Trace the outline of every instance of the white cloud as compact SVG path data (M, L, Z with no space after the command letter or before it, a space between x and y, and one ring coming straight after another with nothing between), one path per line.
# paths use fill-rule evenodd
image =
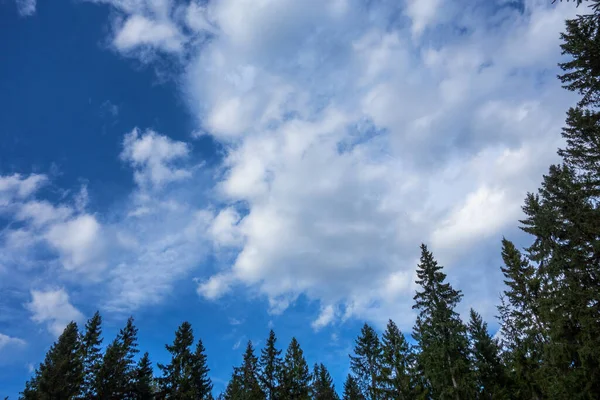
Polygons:
M335 309L331 304L322 308L318 317L315 321L313 321L311 325L313 329L318 330L330 324L334 320L335 316Z
M20 174L13 174L11 175L0 175L0 207L7 206L16 200L22 200L32 195L41 187L46 183L48 179L45 175L37 174L32 174L26 177Z
M0 350L1 352L3 348L11 346L23 346L27 343L24 340L19 338L13 337L0 333Z
M31 319L35 322L41 324L46 324L49 332L56 337L60 335L67 324L72 321L81 322L84 318L83 314L70 303L68 293L62 288L44 291L31 290L31 301L24 306L32 313Z
M186 143L174 141L149 129L141 134L139 129L135 128L130 133L126 134L123 143L123 151L120 158L130 163L135 169L135 180L141 187L145 187L149 186L159 188L168 183L192 177L191 172L185 169L175 167L174 162L188 158L190 149Z
M153 131L135 129L125 136L121 159L132 166L137 185L124 208L111 213L110 223L75 206L72 215L50 218L61 207L27 206L19 218L47 229L43 235L57 250L65 267L74 270L91 262L103 261L107 268L104 280L108 288L106 309L122 311L154 303L168 295L174 281L199 270L198 294L212 300L233 293L234 286L248 287L266 296L272 313L282 312L302 294L322 305L313 325L315 329L348 318L364 318L383 324L391 316L404 328L412 323L411 306L419 243L428 241L453 280L468 286L472 279L472 256L479 248L489 250L501 234L513 231L525 192L534 190L547 166L555 160L565 110L572 100L554 77L560 54L557 39L563 20L577 11L570 5L526 0L524 12L502 2L434 1L385 2L354 0L332 2L326 7L322 1L224 0L219 2L178 4L165 0L95 0L118 9L113 40L116 50L131 55L141 48L170 55L183 67L182 92L198 122L197 131L214 137L225 149L224 165L208 178L187 165L193 162L190 146ZM38 185L22 191L24 177L14 175L9 184L0 180L0 201L25 203ZM209 246L230 255L211 277L199 269ZM502 281L492 278L483 291L465 292L465 303L489 304ZM494 277L498 272L497 256L479 265L479 273ZM208 208L206 191L215 176L219 180L208 197L216 204ZM199 40L206 32L211 40Z
M47 240L60 254L62 264L66 270L92 269L96 270L99 266L95 263L95 259L101 251L103 238L101 232L102 228L100 224L93 215L83 214L65 222L56 224L50 228L46 235Z
M33 15L35 13L36 9L36 0L15 0L19 14L20 15L24 17Z
M183 38L176 26L168 23L154 21L139 15L133 15L127 19L119 29L114 39L114 44L119 51L129 51L141 46L151 46L166 52L171 52L175 53L181 51L183 46Z

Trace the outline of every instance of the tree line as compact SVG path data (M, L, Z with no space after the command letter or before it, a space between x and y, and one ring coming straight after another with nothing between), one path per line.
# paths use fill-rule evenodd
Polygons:
M566 31L561 34L563 54L570 56L569 61L559 64L563 72L559 77L565 88L582 96L577 104L568 110L563 134L567 145L558 151L563 163L550 166L537 192L526 195L520 228L532 237L531 245L520 251L510 240L502 239L502 271L505 284L498 308L499 334L492 337L480 315L471 309L468 321L464 322L456 311L462 297L461 291L454 289L427 246L422 245L413 308L418 312L410 342L391 319L381 337L368 323L363 326L350 356L350 373L343 384L341 398L345 400L424 399L600 399L600 30L600 3L595 0L592 13L566 21ZM212 385L202 340L195 341L191 325L185 321L177 330L172 344L165 347L172 357L167 365L158 364L159 376L155 376L148 353L138 356L136 329L131 318L105 350L101 348L101 316L97 312L80 332L75 322L69 323L21 392L21 399L213 399ZM310 369L297 340L292 339L284 356L276 346L276 334L272 331L258 357L249 341L240 366L234 368L228 386L217 398L225 400L339 400L331 374L322 363Z

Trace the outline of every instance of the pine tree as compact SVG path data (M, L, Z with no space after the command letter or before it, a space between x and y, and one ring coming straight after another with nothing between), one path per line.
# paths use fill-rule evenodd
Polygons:
M165 345L166 349L171 355L171 360L169 364L165 365L159 363L158 366L164 375L158 379L161 395L166 398L188 399L193 397L195 393L195 378L198 380L197 385L210 384L206 374L208 371L204 354L204 349L200 341L196 350L198 354L193 354L191 349L193 345L194 341L193 329L190 323L185 321L178 328L175 334L175 338L172 345Z
M362 328L360 336L356 340L354 350L354 355L350 355L350 367L356 378L358 384L365 396L369 400L377 400L382 398L382 348L377 334L373 328L365 323Z
M246 349L244 354L242 366L238 368L237 373L239 375L240 389L243 394L243 400L265 400L265 395L260 386L259 379L258 360L254 353L254 349L251 341L248 341Z
M332 377L324 365L322 364L315 364L312 375L311 398L314 400L339 400L339 397L336 392Z
M153 377L153 373L148 352L145 352L141 359L140 359L134 372L133 387L133 394L132 398L136 400L150 400L154 398Z
M102 338L102 327L101 329L102 319L98 311L86 322L85 331L81 340L81 351L83 363L83 368L84 374L83 383L81 389L80 398L85 399L93 398L96 394L94 390L94 383L95 377L102 363L102 354L101 350Z
M415 388L412 379L415 357L411 347L400 330L392 320L389 320L385 331L382 337L381 379L384 398L405 399L412 399L415 395Z
M125 399L133 397L133 392L135 368L134 356L138 353L137 346L137 329L134 325L132 316L127 322L125 327L121 329L117 336L107 348L103 358L103 361L96 375L94 387L99 399L107 399L120 398Z
M511 397L518 399L539 399L542 395L539 380L542 359L543 345L547 340L546 330L539 318L540 298L541 283L535 269L522 255L510 241L502 239L502 257L505 265L501 268L505 278L506 289L501 299L501 304L498 308L502 335L501 347L505 350L503 356L508 367L513 384Z
M199 339L197 343L196 349L192 359L193 363L191 366L192 390L192 398L197 399L207 400L212 396L211 392L213 387L211 380L208 376L209 370L207 363L207 357L205 353L205 349L201 340Z
M219 396L222 400L245 400L245 394L242 387L241 376L239 372L239 368L234 368L234 371L224 393Z
M76 322L71 322L65 328L63 332L47 353L44 361L36 371L33 378L26 384L26 388L21 394L21 398L26 399L37 399L41 400L62 399L74 398L80 391L83 380L83 363L81 354L78 328Z
M283 368L281 389L283 398L299 400L308 400L310 397L310 386L311 378L308 365L304 357L303 352L295 336L289 344L285 357Z
M259 364L260 375L259 375L261 386L266 396L266 400L273 400L277 399L277 392L282 371L281 350L276 349L276 337L274 331L270 330L268 338L266 342L265 348L262 349Z
M497 343L490 335L487 329L487 324L482 319L480 315L471 308L468 328L470 343L470 355L476 388L476 398L489 400L496 399L508 399L507 384L505 377L504 367L501 362Z
M455 310L462 296L460 292L453 289L451 285L445 282L446 275L423 243L421 247L421 254L420 263L417 268L418 284L422 287L422 291L417 291L413 308L419 311L414 329L413 335L420 351L417 357L417 361L433 397L441 399L468 399L473 397L473 386L470 375L468 357L468 342L466 334L466 329Z
M344 390L342 399L345 400L366 400L366 399L362 392L358 383L354 377L350 375L348 375L344 384Z

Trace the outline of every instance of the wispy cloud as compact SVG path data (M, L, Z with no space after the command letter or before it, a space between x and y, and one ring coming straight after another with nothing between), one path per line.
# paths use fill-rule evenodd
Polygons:
M11 346L22 346L26 345L26 342L22 339L14 337L13 337L0 333L0 350L1 352L3 348Z
M15 0L17 8L17 9L20 15L24 17L33 15L36 11L36 0Z

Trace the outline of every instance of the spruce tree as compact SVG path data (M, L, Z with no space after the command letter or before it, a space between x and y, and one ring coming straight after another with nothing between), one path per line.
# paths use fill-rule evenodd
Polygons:
M310 397L310 388L311 378L308 365L304 357L303 352L295 336L289 344L285 357L283 367L281 391L282 398L300 400L308 400Z
M237 374L240 376L239 381L241 385L241 390L244 400L265 400L265 395L260 386L259 379L258 360L254 353L254 349L251 341L248 341L246 349L244 354L242 366L238 369Z
M384 394L383 398L406 399L412 399L415 395L415 389L413 379L413 372L415 360L415 356L410 345L406 340L404 336L393 321L389 320L385 331L382 337L381 376L382 388Z
M26 388L21 394L21 398L26 399L53 400L54 399L68 399L76 397L80 392L83 381L83 364L81 353L78 328L76 322L70 322L65 328L63 332L47 353L43 362L36 371L33 378L26 384Z
M352 375L348 375L344 384L344 388L342 400L366 400L358 383Z
M93 398L96 394L94 390L94 384L95 378L102 363L102 354L101 350L102 338L102 327L101 329L102 319L98 311L86 322L85 331L81 339L81 351L83 363L83 381L79 397L83 399L88 399Z
M474 374L474 378L476 390L476 398L488 400L497 399L508 399L507 382L505 376L505 372L499 354L499 348L496 341L491 337L487 329L487 324L482 319L480 315L471 308L468 330L470 341L470 350L471 368Z
M191 366L192 390L192 398L197 399L208 400L212 395L212 391L213 385L208 375L210 370L207 364L207 357L205 353L205 349L201 340L199 338L198 340L195 351L192 359L193 363Z
M375 400L382 399L383 390L382 389L382 348L377 334L373 328L365 323L362 328L360 336L355 340L354 355L350 355L350 367L356 378L357 382L363 393L368 400Z
M165 345L166 350L171 354L171 360L168 365L157 364L163 375L162 377L157 379L160 387L161 395L166 398L176 398L189 391L191 378L189 375L189 366L192 362L191 346L193 345L194 339L192 327L189 322L185 321L179 327L175 333L175 338L172 345Z
M314 400L339 400L339 397L336 392L332 377L324 365L322 364L315 364L312 375L311 398Z
M267 339L265 347L261 350L261 355L259 361L259 375L261 386L265 394L267 400L273 400L277 399L277 392L282 371L281 350L276 349L276 337L274 331L270 330L268 339Z
M502 340L500 344L504 351L503 355L512 384L511 397L517 399L538 399L543 395L540 383L540 368L542 361L543 344L548 340L545 327L539 316L541 296L540 291L542 286L536 270L509 240L502 239L502 258L505 264L501 268L505 278L504 282L507 288L501 298L501 304L498 308L501 325Z
M135 367L134 356L138 353L137 346L137 329L134 325L132 316L127 321L126 326L120 330L117 336L107 348L103 358L102 364L98 370L94 382L94 388L99 399L132 398L133 394Z
M473 386L470 374L468 358L468 342L466 334L466 328L455 310L462 296L461 291L454 290L450 284L445 281L446 275L423 243L421 247L421 255L420 262L417 268L417 282L423 290L416 292L413 308L419 311L413 333L419 349L417 361L433 397L440 399L469 399L473 397Z
M132 398L136 400L150 400L154 398L153 373L151 363L148 352L145 352L141 359L140 359L134 372L133 385L133 394Z

